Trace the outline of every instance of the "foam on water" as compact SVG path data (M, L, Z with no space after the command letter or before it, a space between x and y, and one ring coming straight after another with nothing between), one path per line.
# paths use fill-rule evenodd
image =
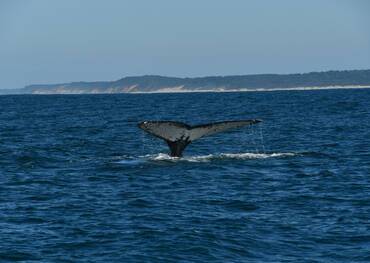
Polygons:
M298 155L297 153L292 153L288 152L284 153L251 153L248 152L244 153L223 153L204 155L192 156L176 157L172 157L165 153L152 154L148 154L143 156L135 157L137 158L132 157L119 161L120 164L133 165L140 164L147 161L159 161L182 162L210 162L214 160L231 159L247 160L250 159L261 159L285 157L290 157Z

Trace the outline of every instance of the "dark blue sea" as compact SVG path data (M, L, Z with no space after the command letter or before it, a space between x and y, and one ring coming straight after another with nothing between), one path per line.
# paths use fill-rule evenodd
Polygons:
M370 90L357 90L285 91L266 92L161 94L79 95L36 95L0 96L0 262L283 262L370 262ZM136 123L145 120L175 120L192 124L254 118L263 119L260 124L204 138L189 145L181 159L168 157L166 143L139 130Z

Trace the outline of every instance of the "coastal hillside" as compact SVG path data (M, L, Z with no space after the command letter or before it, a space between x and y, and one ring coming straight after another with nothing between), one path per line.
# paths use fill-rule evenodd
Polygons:
M132 77L127 77L114 81L84 82L75 82L59 84L41 85L30 85L17 91L20 93L29 94L87 94L110 93L129 93L162 92L172 92L235 91L262 90L310 88L341 87L357 87L370 86L370 70L349 70L347 71L338 71L316 72L297 74L268 74L248 75L226 76L217 76L190 78L182 78L151 75Z

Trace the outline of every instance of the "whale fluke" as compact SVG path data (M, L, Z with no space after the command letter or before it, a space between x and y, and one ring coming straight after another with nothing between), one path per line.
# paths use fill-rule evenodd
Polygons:
M181 122L169 121L146 121L138 123L138 127L151 134L166 141L170 149L170 155L174 157L181 157L183 151L186 147L189 144L193 141L198 139L202 137L226 131L227 130L239 128L245 126L256 124L262 121L254 118L253 120L225 121L221 122L217 122L192 126L186 124Z

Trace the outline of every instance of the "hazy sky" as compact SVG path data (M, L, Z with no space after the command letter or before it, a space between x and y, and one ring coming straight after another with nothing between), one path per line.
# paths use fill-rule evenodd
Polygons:
M370 69L370 0L311 0L307 1L287 0L188 0L184 1L176 0L105 0L0 0L0 88L20 88L27 84L44 83L56 83L74 81L114 80L125 76L152 74L175 76L234 75L261 73L289 73L344 69Z

